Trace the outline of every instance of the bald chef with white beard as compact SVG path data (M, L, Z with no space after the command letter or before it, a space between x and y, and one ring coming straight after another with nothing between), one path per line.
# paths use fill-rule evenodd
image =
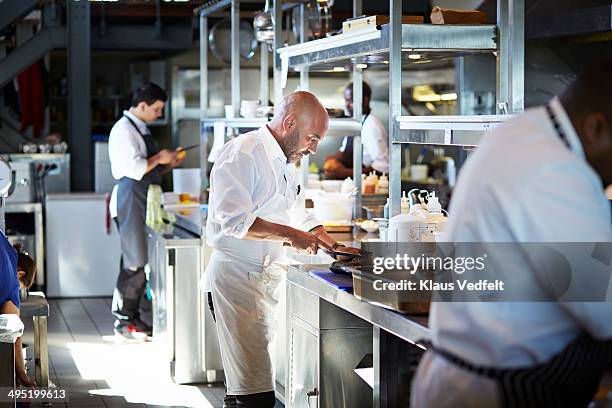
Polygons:
M279 288L284 270L274 262L283 254L283 245L289 245L301 252L315 254L319 248L333 250L340 246L313 217L305 215L304 208L296 208L298 196L304 192L299 183L294 163L304 156L315 153L328 128L328 113L313 94L306 92L295 92L285 97L278 106L274 117L269 124L233 139L224 146L211 172L209 210L206 231L207 241L214 249L205 274L205 290L211 291L227 388L226 405L235 404L239 407L271 407L275 406L274 379L270 347L276 327L276 316Z

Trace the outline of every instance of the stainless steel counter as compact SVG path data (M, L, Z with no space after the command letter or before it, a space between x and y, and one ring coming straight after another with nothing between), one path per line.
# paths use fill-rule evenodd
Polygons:
M165 211L171 214L176 218L174 224L190 232L199 236L203 236L205 232L206 218L207 212L200 208L173 208L171 209L165 209Z
M155 228L147 227L150 282L153 293L153 324L154 340L160 347L169 363L170 372L175 382L179 384L209 382L217 382L222 380L222 368L217 339L216 328L207 306L206 294L200 291L199 284L204 263L201 237L178 227L176 222L174 226L169 224Z
M286 312L287 328L282 331L286 348L285 381L281 384L277 375L276 395L290 408L314 405L320 408L350 406L354 408L408 406L410 399L410 385L415 374L418 363L424 351L421 347L414 346L417 341L430 338L426 317L401 314L357 299L352 294L338 289L309 275L308 271L325 269L326 265L305 264L300 266L292 265L287 269Z
M383 330L413 344L420 340L429 339L430 334L427 325L427 317L406 315L359 300L351 293L337 289L309 275L308 271L326 269L328 265L298 265L300 266L289 266L287 276L288 281L341 308Z

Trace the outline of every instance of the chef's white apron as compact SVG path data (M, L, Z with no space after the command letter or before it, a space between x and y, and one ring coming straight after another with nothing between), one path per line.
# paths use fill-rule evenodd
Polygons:
M281 283L285 272L279 265L271 264L266 266L249 263L215 250L208 267L217 324L217 329L228 395L240 395L274 391L274 381L272 346L276 329L276 315Z
M205 289L212 292L220 348L228 395L242 395L274 391L274 376L272 347L277 326L276 321L277 305L280 293L280 285L286 271L274 262L285 253L281 242L238 239L227 237L216 244L207 267ZM277 189L267 204L258 210L258 216L268 221L284 224L289 223L290 211L297 199L293 174L277 171L274 175L277 181Z

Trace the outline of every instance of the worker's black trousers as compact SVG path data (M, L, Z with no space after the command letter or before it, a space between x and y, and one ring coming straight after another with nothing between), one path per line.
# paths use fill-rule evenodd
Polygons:
M232 395L228 395L226 390L223 405L224 408L273 408L277 402L273 391L261 393L245 395L240 395L236 396ZM214 306L212 298L212 293L209 291L207 295L209 308L214 321L216 322Z
M136 323L140 321L140 305L145 295L146 281L146 277L143 266L134 270L124 268L123 263L123 259L120 260L120 270L113 296L112 305L112 311L115 318L121 322L132 323Z

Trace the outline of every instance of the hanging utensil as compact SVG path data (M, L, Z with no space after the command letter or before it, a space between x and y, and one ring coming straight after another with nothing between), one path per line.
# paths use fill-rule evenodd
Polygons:
M231 63L231 19L224 19L215 24L210 31L208 39L211 51L216 58L227 64ZM239 49L240 57L244 60L249 60L253 58L258 45L253 28L247 21L241 19L239 23Z
M254 18L253 25L255 32L256 41L270 43L274 40L274 24L270 7L270 1L266 0L264 10L256 14Z

